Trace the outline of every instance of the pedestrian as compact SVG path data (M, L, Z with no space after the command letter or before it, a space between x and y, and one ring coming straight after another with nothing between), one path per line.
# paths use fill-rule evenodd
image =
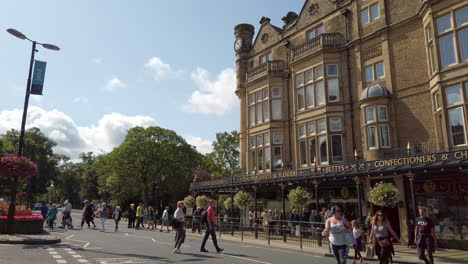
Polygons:
M87 201L86 199L84 202L85 205L83 211L81 224L81 228L83 228L85 221L88 226L89 229L90 227L90 223L93 222L94 227L96 227L93 220L94 215L93 208L89 203L88 199Z
M50 229L53 230L54 222L56 220L56 216L58 212L58 211L55 204L53 204L51 208L50 210L49 208L47 215L46 215L49 226Z
M340 206L333 206L330 211L333 216L327 219L325 223L325 230L321 233L324 237L328 236L334 254L336 258L337 264L345 264L348 256L348 248L346 238L347 234L351 235L352 229L350 223L344 218Z
M401 242L393 230L390 223L385 216L381 210L376 212L371 223L372 224L371 229L370 239L370 243L374 242L374 246L375 252L378 257L380 264L388 264L394 252L393 246L391 240L392 235L399 244Z
M143 224L144 214L144 205L141 201L139 204L139 205L136 210L136 215L137 221L135 230L140 228L140 224L143 228L145 228Z
M371 225L372 217L372 213L373 212L369 211L367 216L365 220L365 225L367 232L368 235L370 235L371 231Z
M118 225L120 221L122 216L122 212L120 206L116 206L116 208L115 208L113 217L115 222L115 232L119 231L118 230Z
M147 229L150 229L151 226L151 229L155 229L155 212L153 207L151 206L149 206L147 212Z
M299 226L300 217L297 213L297 210L295 209L293 209L290 215L289 219L291 226L291 236L299 236L300 234L300 224Z
M45 218L46 220L47 213L49 209L44 201L43 200L41 210L41 214L44 220Z
M100 219L101 225L100 232L105 232L105 226L106 220L108 216L107 205L106 203L102 203L101 208L102 209L99 209L97 214L96 214Z
M162 216L161 218L162 220L162 224L160 230L160 232L164 232L163 231L162 229L164 228L165 225L167 228L167 232L169 232L169 206L166 206Z
M176 239L174 247L173 253L177 253L180 254L181 252L180 248L182 244L185 240L186 234L186 232L184 228L185 224L185 215L183 211L183 210L185 206L183 201L179 201L177 204L177 208L174 214L174 223L173 228L175 229L176 233L175 237Z
M438 246L435 234L435 229L434 225L432 221L428 216L427 209L422 207L419 210L419 216L416 220L415 237L414 243L417 247L418 251L418 258L423 261L427 264L433 264L434 262L433 253ZM428 254L429 260L426 256L425 253L426 249Z
M249 223L249 229L252 233L253 231L253 225L254 213L252 208L250 206L248 215Z
M208 252L205 248L206 243L210 235L211 235L213 242L218 254L224 250L218 246L215 230L216 221L215 214L215 204L214 200L209 200L209 204L208 208L205 213L204 211L202 214L202 221L207 221L205 222L206 226L206 230L205 235L202 242L200 251L203 252Z
M353 263L356 263L357 258L359 255L359 263L362 263L362 257L360 251L361 253L364 249L363 243L362 240L362 234L363 232L358 221L354 220L351 223L351 224L353 228L353 234L354 242L353 247L355 251L354 260L353 258Z
M69 201L68 199L64 201L64 208L62 212L62 220L61 227L59 227L63 229L66 227L70 228L68 229L73 229L72 219L71 215L72 209L72 205Z
M131 204L130 207L130 209L128 211L128 228L135 228L135 221L136 215L135 208L135 204Z
M198 229L198 233L201 234L201 209L200 207L196 207L198 208L193 212L192 217L192 233L195 233Z

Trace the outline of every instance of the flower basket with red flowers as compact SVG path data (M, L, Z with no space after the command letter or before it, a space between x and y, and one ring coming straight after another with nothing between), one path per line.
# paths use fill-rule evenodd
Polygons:
M37 164L33 162L28 158L23 156L19 157L12 154L11 154L0 157L0 177L7 178L9 177L28 178L38 173L38 168Z

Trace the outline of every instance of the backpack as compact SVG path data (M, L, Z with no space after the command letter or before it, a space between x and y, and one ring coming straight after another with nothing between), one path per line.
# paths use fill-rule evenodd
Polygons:
M208 223L207 222L207 212L205 209L201 214L201 222L204 224Z
M181 223L178 219L174 218L170 220L170 225L174 227L174 228L178 228L181 224Z

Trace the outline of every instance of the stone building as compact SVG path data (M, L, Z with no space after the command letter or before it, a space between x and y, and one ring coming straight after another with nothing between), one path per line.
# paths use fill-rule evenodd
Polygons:
M378 208L368 202L368 192L375 183L382 181L395 183L401 193L401 200L395 208L385 208L396 230L405 242L411 241L412 220L418 206L432 207L431 216L436 222L436 228L443 245L450 247L468 247L468 144L467 140L468 74L468 0L306 0L299 14L290 11L282 19L285 24L279 27L271 24L269 18L262 16L257 34L251 24L240 24L235 27L235 43L237 74L237 95L240 101L240 171L227 180L192 183L192 192L248 189L264 193L283 189L283 194L296 186L305 186L313 192L315 201L311 201L312 208L338 203L344 205L354 218Z

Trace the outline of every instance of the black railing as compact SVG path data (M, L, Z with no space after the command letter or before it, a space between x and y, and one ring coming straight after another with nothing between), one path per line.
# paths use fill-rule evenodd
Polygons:
M329 248L329 243L322 236L322 232L324 228L324 223L320 222L294 222L275 219L258 219L256 220L244 218L218 217L217 220L216 231L219 238L228 236L237 240L243 241L250 240L264 241L267 245L276 244L292 248L318 248L322 247ZM194 233L199 233L204 234L206 227L197 218L194 222L191 216L186 216L186 228Z

